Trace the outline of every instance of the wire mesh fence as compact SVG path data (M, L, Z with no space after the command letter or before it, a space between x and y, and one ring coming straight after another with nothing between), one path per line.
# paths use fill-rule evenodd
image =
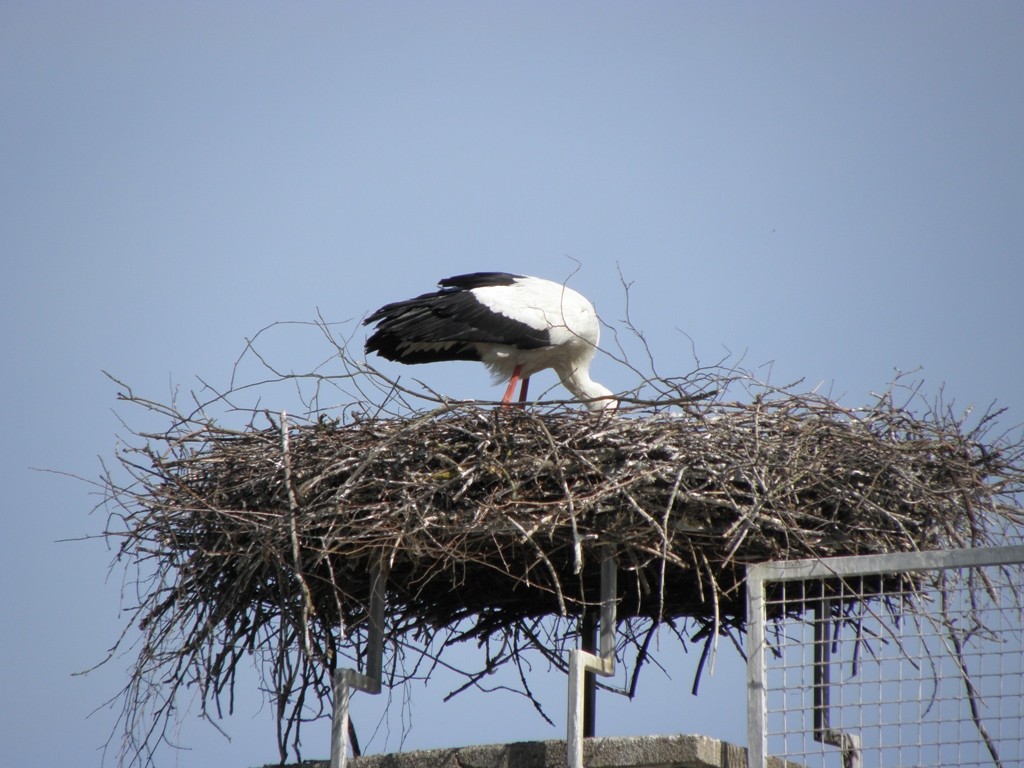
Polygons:
M751 626L748 660L748 724L751 768L760 768L769 754L806 767L836 768L924 766L1024 766L1024 626L1020 596L1024 574L1024 546L905 554L768 564L752 568L748 580Z

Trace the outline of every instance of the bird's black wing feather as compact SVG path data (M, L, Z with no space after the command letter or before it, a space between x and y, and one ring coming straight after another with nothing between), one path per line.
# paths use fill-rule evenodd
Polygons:
M464 290L470 290L477 288L510 285L524 276L503 272L478 272L454 276L440 280L438 285L444 288L452 288Z
M479 302L468 286L485 287L510 284L517 277L506 273L475 273L441 280L442 290L386 305L367 317L363 324L377 322L377 327L366 343L366 352L376 352L387 359L408 363L420 363L450 360L480 360L476 343L504 344L525 349L533 349L548 345L550 341L547 329L538 329L495 312Z

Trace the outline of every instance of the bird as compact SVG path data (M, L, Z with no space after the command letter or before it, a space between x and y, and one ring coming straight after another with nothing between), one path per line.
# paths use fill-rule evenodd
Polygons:
M365 343L366 353L374 352L386 359L408 364L463 360L483 362L497 381L509 381L501 405L510 406L517 383L521 382L519 404L525 403L530 377L542 370L553 369L569 392L594 412L614 411L619 405L611 390L589 378L589 369L598 347L600 325L592 303L578 292L560 283L536 277L500 272L478 272L445 278L438 282L439 290L382 306L363 320L363 325L377 324Z

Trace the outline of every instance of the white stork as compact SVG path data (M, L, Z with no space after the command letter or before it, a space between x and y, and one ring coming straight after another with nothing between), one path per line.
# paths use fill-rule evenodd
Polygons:
M482 361L497 379L509 381L501 403L510 404L517 382L521 381L520 404L526 399L530 376L549 367L554 370L565 387L595 413L618 407L611 391L589 377L589 367L597 349L600 327L593 305L584 296L560 283L534 277L498 272L479 272L439 280L441 290L383 306L363 321L378 324L364 348L389 360L410 364L456 360Z

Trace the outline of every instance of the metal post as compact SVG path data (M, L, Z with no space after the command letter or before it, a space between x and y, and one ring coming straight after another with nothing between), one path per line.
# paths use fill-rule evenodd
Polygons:
M366 675L353 669L345 668L335 670L332 681L334 704L331 733L331 755L330 768L345 768L347 761L349 712L351 693L353 689L372 694L379 694L381 690L384 624L384 612L388 564L383 559L374 568L371 574L371 589L367 646Z
M592 672L584 672L583 684L582 723L582 738L588 738L596 735L596 678ZM591 606L585 606L582 621L580 642L581 650L589 654L597 653L598 618Z
M610 659L614 664L617 598L617 562L614 552L614 548L610 545L604 546L601 570L601 598L599 654L602 659Z
M370 602L370 626L368 636L366 672L366 676L375 681L376 690L368 691L374 694L379 693L382 675L382 665L384 630L384 620L386 585L389 567L387 561L381 560L374 569L371 576L372 580L372 588Z
M765 680L764 653L766 612L764 594L764 568L755 565L747 568L746 583L747 613L747 684L748 688L747 709L747 768L764 768L766 764L767 746L767 734L765 726L765 714L767 699Z
M830 737L831 728L830 721L831 653L829 626L829 618L831 614L831 600L824 598L814 603L813 612L813 730L815 741L831 744Z
M831 664L831 641L829 629L832 610L832 600L823 597L820 601L816 602L813 609L814 639L813 692L814 707L813 718L813 736L815 741L840 748L842 755L844 768L861 768L861 745L859 735L832 729L830 714Z
M583 768L584 698L584 682L587 672L603 676L610 676L615 674L615 631L617 588L617 565L613 546L606 545L602 548L600 629L598 646L601 652L598 656L583 650L575 649L570 652L568 690L567 747L567 768Z

